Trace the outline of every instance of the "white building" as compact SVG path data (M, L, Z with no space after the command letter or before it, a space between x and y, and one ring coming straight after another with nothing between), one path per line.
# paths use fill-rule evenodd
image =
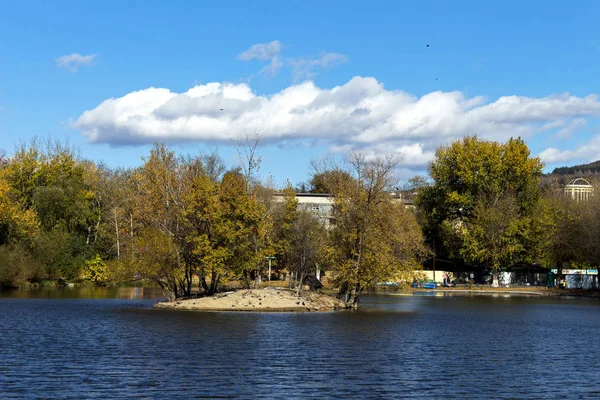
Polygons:
M593 186L584 178L578 178L571 181L566 185L564 189L565 195L577 201L584 201L588 200L590 196L593 196L594 190Z

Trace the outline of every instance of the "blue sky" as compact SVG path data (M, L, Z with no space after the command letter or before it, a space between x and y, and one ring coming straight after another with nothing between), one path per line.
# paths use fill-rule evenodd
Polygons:
M469 133L497 141L520 135L549 168L600 159L600 102L593 96L600 92L600 32L597 21L599 2L517 1L488 2L474 1L438 2L362 1L107 1L17 2L0 0L0 147L10 153L16 144L34 136L67 139L81 149L82 156L117 166L138 166L154 140L168 141L176 151L190 154L217 149L231 165L237 162L231 143L239 136L261 132L264 178L271 173L277 183L306 181L311 158L330 154L340 157L352 148L375 156L393 152L405 158L399 175L404 179L424 171L436 147Z

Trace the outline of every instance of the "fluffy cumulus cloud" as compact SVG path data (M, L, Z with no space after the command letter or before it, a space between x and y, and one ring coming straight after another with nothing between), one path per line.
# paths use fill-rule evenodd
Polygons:
M83 55L76 53L72 53L72 54L59 57L55 59L56 65L59 67L64 68L70 71L75 72L81 67L85 67L93 65L97 56L96 54L87 55Z
M106 100L93 109L86 111L71 124L93 142L115 145L145 143L157 140L182 141L226 142L246 132L260 132L262 142L291 143L295 141L329 146L332 151L344 152L351 148L358 148L374 154L396 152L403 155L406 164L420 169L433 158L434 151L439 145L464 135L477 135L486 139L505 140L512 136L530 137L535 134L563 129L575 129L583 124L584 118L600 115L600 103L595 95L580 98L566 94L539 98L505 96L491 101L482 97L468 97L460 92L434 92L418 97L399 90L388 90L373 77L355 77L345 84L330 89L320 88L310 81L293 85L269 96L255 94L247 84L213 83L196 86L183 93L176 93L164 88L150 88L130 93L122 97ZM559 150L549 149L541 154L549 162L560 159ZM261 50L255 54L266 54Z

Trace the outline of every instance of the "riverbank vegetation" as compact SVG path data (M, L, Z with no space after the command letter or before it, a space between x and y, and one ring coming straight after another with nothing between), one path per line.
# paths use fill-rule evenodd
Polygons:
M447 146L440 147L428 169L432 182L421 186L416 201L420 222L429 244L436 244L436 257L473 269L479 269L482 274L491 273L494 287L498 285L498 272L518 266L540 270L558 269L560 276L562 268L596 268L600 263L598 240L600 236L600 198L591 195L586 201L576 201L565 195L563 185L547 176L542 181L542 164L538 157L532 157L525 143L519 139L510 139L506 144L481 140L476 137L466 137Z
M333 214L336 223L328 230L307 210L298 208L293 188L283 189L283 202L275 199L276 188L260 183L256 175L260 160L256 153L257 140L241 144L240 155L241 167L227 167L217 154L180 157L160 143L155 145L140 167L128 170L114 169L79 158L74 150L59 143L32 142L21 146L9 157L3 156L0 171L0 285L13 287L38 284L43 281L71 282L83 280L105 285L143 279L160 286L168 299L188 297L200 290L204 295L212 295L229 282L236 281L248 289L264 274L265 257L273 257L273 277L294 276L294 286L300 291L305 278L314 273L315 265L335 279L347 304L355 305L362 290L373 286L378 282L410 275L427 253L414 213L394 204L385 191L393 181L395 162L391 159L367 159L362 155L353 155L349 165L333 167L316 172L316 178L336 195Z
M600 264L600 202L597 195L582 203L565 198L561 187L542 177L542 164L519 138L499 143L468 137L438 149L429 169L430 178L417 177L410 180L416 208L407 207L389 192L398 188L395 176L399 161L392 157L369 157L360 153L349 153L344 164L314 162L312 179L297 187L276 188L258 179L257 138L239 144L240 166L227 166L217 153L180 157L162 144L156 144L136 169L114 169L80 158L75 150L61 143L35 141L18 146L10 156L0 155L0 287L19 287L44 283L89 282L102 286L141 280L160 286L168 299L214 294L232 282L251 289L266 273L267 257L272 261L272 279L287 279L298 292L317 269L324 272L347 306L356 306L361 293L383 282L411 282L424 261L433 257L491 272L496 284L499 272L515 265L534 265L539 268L592 267ZM333 194L331 214L325 222L298 204L296 191Z

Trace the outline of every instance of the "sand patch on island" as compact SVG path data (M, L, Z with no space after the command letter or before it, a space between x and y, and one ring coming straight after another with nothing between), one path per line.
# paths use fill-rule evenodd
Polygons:
M193 310L204 311L233 311L288 312L329 311L345 309L345 304L340 300L326 294L302 291L298 296L294 290L279 288L266 288L262 289L252 289L240 290L233 292L219 293L213 296L159 302L153 307L163 309Z

